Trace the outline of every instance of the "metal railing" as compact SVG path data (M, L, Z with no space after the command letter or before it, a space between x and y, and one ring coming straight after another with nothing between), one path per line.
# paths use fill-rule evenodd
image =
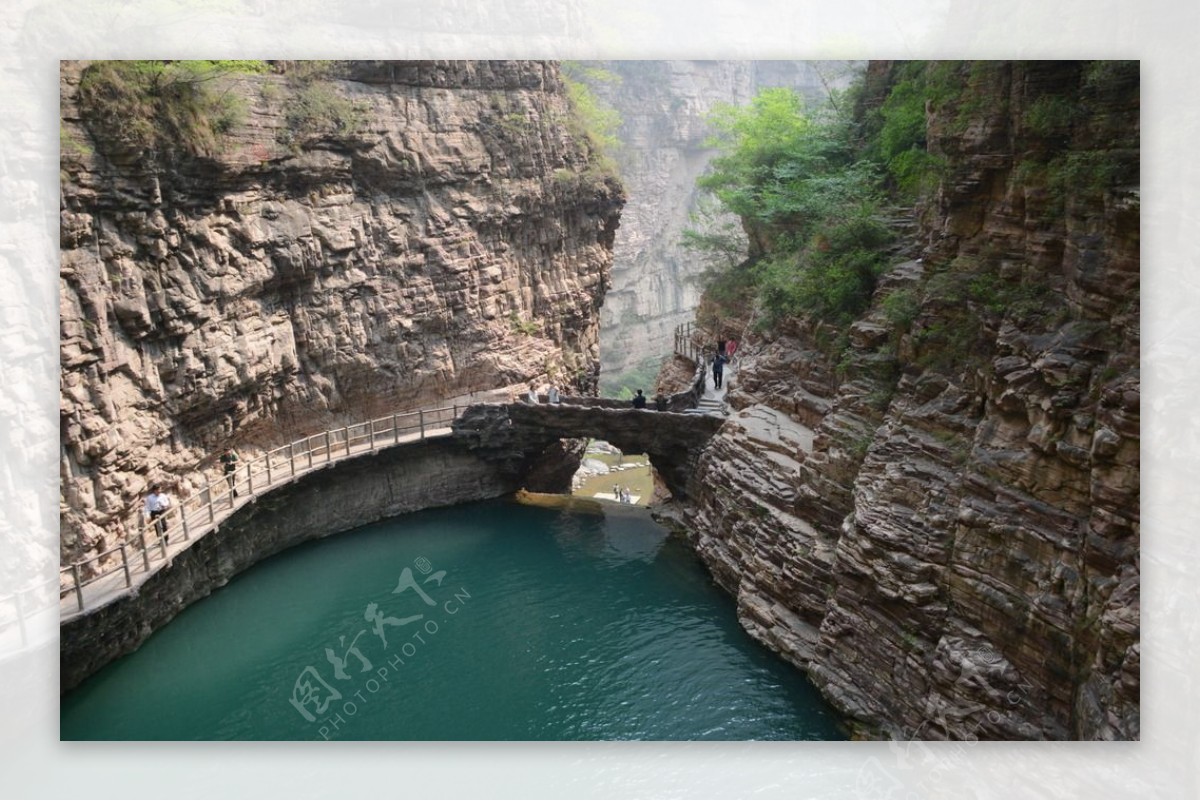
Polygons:
M715 345L715 341L710 341L710 334L704 329L691 322L677 324L674 333L674 352L679 356L689 360L696 364L704 363L706 349Z
M400 413L326 431L291 442L241 464L235 471L213 480L197 493L179 501L153 522L139 518L134 524L137 534L119 545L60 569L60 605L63 616L86 610L85 587L105 585L91 594L95 600L132 587L134 574L150 573L156 563L161 563L188 546L191 540L217 528L231 513L263 492L289 483L297 477L353 456L376 452L379 448L448 435L451 425L465 406L456 405Z

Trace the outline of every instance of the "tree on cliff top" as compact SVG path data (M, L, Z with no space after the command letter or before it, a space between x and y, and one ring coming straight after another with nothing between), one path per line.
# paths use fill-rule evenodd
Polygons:
M751 236L751 261L717 277L717 283L752 284L767 321L782 315L811 314L827 321L845 322L857 316L869 302L876 278L885 264L881 251L891 234L879 220L879 174L875 165L858 157L848 117L835 104L809 111L800 96L788 88L762 90L747 107L718 106L709 118L715 132L709 143L722 151L698 183L742 219ZM697 231L684 236L691 246L705 247L705 238Z

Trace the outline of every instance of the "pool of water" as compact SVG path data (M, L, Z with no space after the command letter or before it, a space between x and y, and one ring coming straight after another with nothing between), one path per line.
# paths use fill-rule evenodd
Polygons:
M62 699L61 737L70 740L297 740L668 740L843 739L836 716L801 673L752 640L737 624L732 599L715 587L696 555L637 508L619 507L604 516L582 515L495 501L420 512L306 544L262 562L178 616L134 653L108 666Z

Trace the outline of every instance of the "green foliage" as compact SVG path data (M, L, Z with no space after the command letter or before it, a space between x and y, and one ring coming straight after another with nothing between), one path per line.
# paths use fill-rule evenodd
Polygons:
M600 68L584 66L577 62L567 61L561 64L563 78L571 111L566 123L568 129L577 140L588 143L596 166L601 172L611 176L618 174L615 156L620 143L617 134L621 124L620 114L596 95L592 88L594 84L619 82L619 76Z
M637 389L642 389L648 398L653 396L653 392L661 366L661 359L654 357L642 360L632 367L618 374L607 376L602 373L600 379L600 386L601 394L605 396L612 396L624 400L632 399Z
M1031 131L1040 136L1046 136L1066 133L1074 118L1076 106L1070 99L1060 95L1043 95L1030 104L1024 115L1024 121Z
M1086 89L1100 92L1107 91L1119 91L1140 81L1140 62L1128 60L1124 61L1089 61L1084 65L1082 85Z
M287 126L277 137L281 142L295 147L304 140L322 136L350 136L362 130L367 121L367 107L363 104L354 102L340 93L332 82L319 79L299 81L291 95L285 102L285 114Z
M720 207L711 194L700 194L695 209L689 218L689 225L682 231L680 246L701 260L706 268L702 280L708 284L712 277L711 273L729 271L745 258L748 244L745 232L736 218Z
M90 145L83 141L76 134L60 124L60 158L85 157L92 155L93 151Z
M538 334L542 328L541 324L534 320L522 320L515 310L510 316L510 327L513 332L528 336L532 336Z
M889 293L881 302L881 307L885 318L891 327L899 331L906 331L912 324L920 311L920 302L916 291L911 288L902 288Z
M873 216L874 208L863 206L847 219L830 223L817 234L812 245L792 256L765 261L760 281L763 307L769 317L777 318L798 313L808 313L819 319L843 325L851 322L865 311L869 304L877 278L888 264L880 248L891 238L890 231Z
M304 83L338 77L340 63L332 60L298 60L296 61L283 61L275 62L275 69L295 83Z
M1117 154L1111 151L1075 151L1055 158L1047 166L1047 184L1049 189L1057 195L1066 196L1082 194L1097 195L1123 181L1134 181L1133 170L1119 159Z
M509 112L499 117L498 122L500 129L504 131L509 135L515 138L526 136L534 129L533 123L525 114L517 112Z
M759 93L747 107L718 106L710 120L716 132L711 143L723 150L698 183L753 226L774 232L772 251L746 269L728 270L709 283L708 295L740 300L745 296L741 284L750 283L768 323L790 315L807 314L825 321L845 325L867 307L877 279L886 264L882 249L893 237L880 218L877 167L857 157L848 120L831 107L809 112L798 95L790 89L767 89ZM714 267L733 252L730 237L690 228L684 235L686 245L707 254Z
M807 114L801 96L786 87L761 90L746 108L719 104L708 118L716 133L708 143L724 152L712 161L708 172L697 184L717 196L729 210L748 220L770 224L813 225L837 213L848 199L860 195L868 175L866 165L853 165L853 154L846 122L829 110L813 115Z
M869 144L868 151L884 165L900 190L910 196L927 191L940 179L945 160L927 151L927 108L940 108L952 102L958 95L958 68L955 62L932 62L914 61L902 65L896 82L879 110L879 128L877 136Z
M227 78L238 74L266 72L266 61L230 61L98 61L90 64L81 77L79 96L85 119L104 134L141 150L167 154L180 150L195 155L212 155L220 151L225 137L244 120L246 109L240 97L229 90Z

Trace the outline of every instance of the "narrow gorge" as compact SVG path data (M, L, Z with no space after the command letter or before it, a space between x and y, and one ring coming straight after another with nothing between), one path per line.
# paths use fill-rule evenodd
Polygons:
M686 529L719 583L735 596L746 629L807 671L826 696L861 725L863 735L907 739L1137 739L1139 730L1139 108L1136 63L871 63L858 101L860 132L899 119L920 135L932 166L912 212L892 210L902 244L885 264L867 310L831 323L810 313L749 327L736 383L728 394L735 411L703 458ZM752 258L732 273L743 284L772 281L768 265L785 249L788 223L746 219ZM701 317L745 320L762 306L730 304L728 282L720 298L707 297ZM838 245L817 239L819 253Z
M557 65L537 62L298 62L219 65L200 78L145 62L64 63L62 70L61 334L62 508L61 556L65 564L128 539L148 485L159 480L184 496L220 473L214 457L225 444L247 456L326 428L407 409L550 381L580 393L595 392L599 371L599 312L609 281L612 242L624 196L617 180L597 169L586 134L574 122ZM204 108L220 96L226 108Z
M1136 62L588 62L589 82L559 62L63 62L61 70L61 564L110 553L88 570L117 569L120 543L137 543L143 499L155 482L193 499L221 475L217 454L231 444L248 460L299 437L401 411L472 405L443 440L384 451L348 461L244 507L157 578L131 615L115 604L64 625L64 673L75 685L258 560L322 536L325 513L340 531L413 510L502 497L535 472L557 487L580 461L592 425L647 451L676 497L656 510L683 533L669 545L644 520L623 529L549 521L559 553L528 556L553 566L572 549L692 594L679 565L698 558L743 631L798 669L778 663L814 696L819 724L738 730L746 739L845 735L875 739L1139 739L1139 76ZM669 413L599 399L670 353L675 325L695 318L706 360L667 357L658 388L672 395ZM739 340L721 415L684 416L717 338ZM706 231L725 262L679 247L701 199L730 226ZM455 536L423 545L453 561L477 543L470 506L456 507ZM558 738L658 739L671 728L580 727ZM507 530L513 549L488 541L518 599L522 531ZM588 113L606 102L620 111L623 145L612 152ZM503 407L530 388L556 387L576 404ZM502 643L480 660L506 663L532 648ZM588 641L578 620L568 645ZM485 630L506 633L496 610Z

